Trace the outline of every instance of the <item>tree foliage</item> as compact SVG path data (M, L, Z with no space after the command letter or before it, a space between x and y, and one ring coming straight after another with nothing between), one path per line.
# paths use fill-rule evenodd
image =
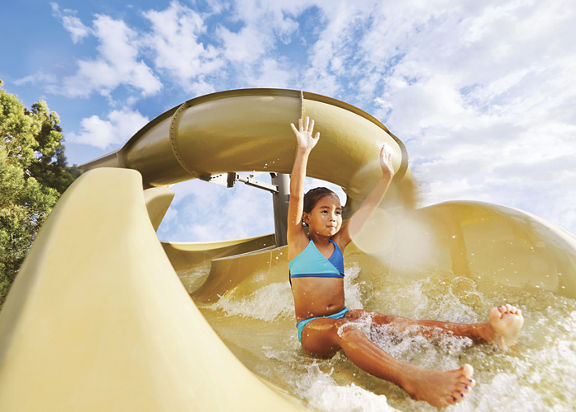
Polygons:
M81 172L76 167L67 167L58 115L50 111L46 103L41 100L31 106L30 111L15 96L4 91L0 80L0 305L1 305L16 274L39 229L61 194Z

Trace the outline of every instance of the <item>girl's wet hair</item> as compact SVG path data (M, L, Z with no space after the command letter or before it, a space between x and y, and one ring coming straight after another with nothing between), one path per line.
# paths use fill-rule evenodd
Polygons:
M304 200L303 211L306 213L310 213L318 201L324 197L330 195L334 196L338 198L337 194L331 190L325 187L319 187L309 190L304 196Z

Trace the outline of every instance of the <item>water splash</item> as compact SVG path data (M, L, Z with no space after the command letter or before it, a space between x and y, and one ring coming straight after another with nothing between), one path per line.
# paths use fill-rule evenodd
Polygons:
M288 318L292 316L293 310L293 302L291 292L287 282L271 283L254 291L246 297L238 298L232 293L222 297L215 303L210 305L210 309L223 311L228 316L239 316L252 318L267 321L273 321L280 318Z
M576 300L558 296L542 289L497 285L490 289L479 290L477 278L447 274L418 279L381 273L376 276L361 269L369 266L365 256L347 259L345 291L348 305L415 319L432 319L472 323L486 321L489 309L506 301L520 306L527 321L517 344L510 352L498 352L491 344L472 344L471 339L440 335L426 339L410 329L398 332L387 326L377 326L364 319L363 328L375 343L398 359L430 369L453 369L467 362L474 367L477 384L471 394L461 403L447 409L459 411L491 411L504 409L510 412L551 410L556 411L572 411L574 402L573 393L576 380ZM210 322L243 362L256 373L284 388L316 410L325 411L347 411L396 410L409 411L436 410L424 402L415 402L397 386L368 375L353 364L341 353L328 360L312 359L301 350L294 326L292 298L288 282L267 283L268 275L264 273L253 276L259 283L250 294L236 296L233 291L203 311L211 316Z
M332 373L326 373L321 371L317 364L308 365L306 372L301 378L296 381L296 390L303 398L308 400L309 406L315 409L323 411L340 412L377 412L395 411L398 410L389 405L385 395L377 395L353 383L346 385L338 385L332 377Z

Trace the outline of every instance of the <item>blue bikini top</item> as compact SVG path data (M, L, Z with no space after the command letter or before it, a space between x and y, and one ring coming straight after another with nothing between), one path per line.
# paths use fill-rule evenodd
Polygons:
M289 262L290 274L290 278L307 277L321 277L344 278L344 261L342 253L337 244L330 239L330 241L334 246L334 251L328 259L321 254L316 247L311 238L309 244L302 252Z

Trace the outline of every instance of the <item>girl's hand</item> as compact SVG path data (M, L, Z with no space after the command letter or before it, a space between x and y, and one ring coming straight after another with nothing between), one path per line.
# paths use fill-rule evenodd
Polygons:
M296 136L299 148L303 149L309 152L314 148L318 141L320 136L318 131L315 136L313 136L314 120L310 120L308 116L303 123L303 119L299 119L299 129L296 129L295 125L291 122L291 127L293 131Z
M391 149L388 145L384 144L383 145L380 152L380 165L382 169L383 176L389 179L391 179L395 172L392 163L392 153Z

